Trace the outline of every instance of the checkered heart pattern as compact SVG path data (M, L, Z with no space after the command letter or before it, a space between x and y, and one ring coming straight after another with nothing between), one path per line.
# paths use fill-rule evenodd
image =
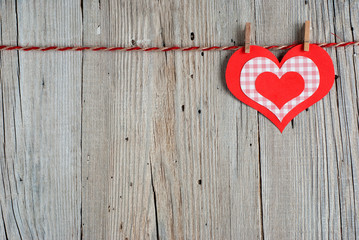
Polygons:
M249 98L270 110L280 121L295 107L314 94L314 92L319 88L320 76L318 68L312 60L306 57L301 56L297 56L289 59L279 68L276 63L269 59L264 57L257 57L250 60L243 66L240 76L240 86L242 90ZM305 87L302 93L288 102L280 109L271 101L260 94L255 87L255 82L258 76L264 72L270 72L276 74L280 79L286 72L298 72L303 78L305 83Z

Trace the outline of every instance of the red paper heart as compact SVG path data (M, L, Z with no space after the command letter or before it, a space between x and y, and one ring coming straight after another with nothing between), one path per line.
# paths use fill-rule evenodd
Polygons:
M321 99L329 92L334 82L334 67L331 59L327 52L318 46L310 44L310 50L305 52L302 45L297 46L288 51L280 63L276 57L268 50L262 47L254 46L250 46L250 53L245 53L243 47L233 54L229 60L226 71L226 80L228 88L236 98L259 111L275 124L281 132L292 119L301 112ZM295 91L289 90L289 85L282 87L282 91L272 84L265 85L266 87L274 90L269 90L277 93L282 92L274 98L272 93L269 95L263 92L266 97L257 91L254 81L247 81L252 73L254 65L248 64L258 58L260 63L268 64L268 60L273 66L270 67L270 71L263 72L275 72L279 79L286 74L280 71L288 70L288 72L293 72L290 70L294 62L294 69L302 69L303 71L298 71L305 80L305 90L297 97L292 98ZM307 74L306 68L310 62L314 66L313 76L317 79L312 84L310 76L302 76ZM272 107L268 107L268 103L272 104ZM280 116L277 111L282 111ZM258 68L261 69L261 64Z
M305 83L301 75L296 72L287 72L280 78L273 73L269 72L265 72L260 74L257 78L255 82L255 87L260 94L271 101L280 109L285 104L294 98L298 96L304 91Z

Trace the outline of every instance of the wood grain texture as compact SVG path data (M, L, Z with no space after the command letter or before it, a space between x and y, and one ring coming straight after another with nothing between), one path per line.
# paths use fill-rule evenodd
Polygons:
M124 52L72 52L60 53L0 52L1 99L0 143L0 239L241 239L359 239L359 190L358 73L357 46L327 50L333 60L337 77L334 87L324 99L297 116L282 134L265 117L235 99L226 87L224 75L227 62L232 52L168 52L164 53ZM0 1L1 44L41 45L174 46L244 45L244 23L251 22L251 40L259 45L286 44L303 41L304 21L311 20L311 42L351 41L359 39L359 1L236 0L218 1L97 0L25 1ZM276 51L276 55L281 58L286 51Z

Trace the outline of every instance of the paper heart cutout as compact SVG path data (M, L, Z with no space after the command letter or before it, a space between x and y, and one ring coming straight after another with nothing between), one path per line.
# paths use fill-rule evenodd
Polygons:
M227 86L234 96L244 103L254 108L260 112L275 124L281 132L292 119L301 112L321 99L329 92L334 82L334 67L331 59L327 52L320 47L310 44L310 50L307 52L303 51L303 45L297 46L288 51L280 63L276 57L267 49L257 46L250 46L250 53L245 53L243 47L233 54L229 60L226 72L226 78ZM263 89L255 87L259 76L265 72L269 72L277 76L279 79L287 73L295 72L303 78L304 82L304 89L298 96L294 96L293 92L297 93L287 85L282 90L280 94L272 95L278 90L270 90L263 95ZM274 85L266 83L264 87L272 89ZM286 95L282 92L285 91Z
M280 78L275 74L271 72L262 72L257 78L255 82L255 87L258 93L272 102L280 109L288 102L301 94L305 88L305 83L302 76L296 72L287 72Z
M289 59L280 67L270 59L263 57L256 57L245 63L241 71L240 80L240 86L243 92L250 98L270 110L281 121L286 115L290 111L296 106L308 98L318 89L320 78L318 69L314 62L310 59L302 56L296 56ZM272 89L272 91L276 91L281 90L281 95L277 95L275 100L278 102L285 103L284 106L277 106L273 101L273 99L269 99L258 92L255 86L259 76L265 73L271 73L276 75L281 78L284 75L291 72L295 72L303 78L304 82L304 88L298 96L292 99L292 95L288 95L290 89L283 88L279 89L273 89L277 86L267 86L268 89Z

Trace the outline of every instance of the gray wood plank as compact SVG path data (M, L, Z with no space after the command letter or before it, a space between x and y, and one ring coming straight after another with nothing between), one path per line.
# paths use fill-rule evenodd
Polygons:
M328 95L315 105L317 108L316 119L318 127L316 133L318 150L319 166L318 178L320 179L320 197L321 201L319 210L320 214L321 237L328 239L342 239L341 219L337 161L342 149L340 132L339 120L337 100L337 95L336 82L334 85ZM308 6L312 23L312 40L318 42L335 42L334 34L332 3L323 1L321 2L310 2ZM336 74L338 74L338 70L336 67L336 49L326 49L333 61Z
M359 237L359 222L358 215L359 203L358 199L359 195L358 187L359 181L359 170L358 166L359 162L358 119L358 78L359 76L357 71L358 67L357 58L353 47L349 47L336 50L337 59L336 63L338 71L338 77L336 86L338 94L337 99L341 140L340 143L342 146L343 152L339 155L337 160L338 168L338 176L339 182L338 184L340 196L340 203L342 235L342 239L353 239ZM357 13L358 6L358 2L333 1L333 14L335 18L334 25L334 33L344 41L353 41L354 37L354 27L358 28L358 17ZM359 48L355 48L357 52Z
M79 239L81 232L80 228L81 216L81 167L80 163L81 119L81 53L34 53L1 52L2 119L1 124L2 138L1 143L1 168L2 182L0 189L1 219L0 236L6 236L1 239ZM2 44L42 45L55 44L61 45L81 44L81 15L79 2L65 1L58 1L54 2L42 1L33 2L27 1L1 1L1 34Z
M149 155L149 150L153 139L151 125L152 113L155 107L150 104L155 93L152 88L155 77L156 65L164 61L164 54L122 53L84 53L83 58L83 127L82 157L83 203L82 211L83 215L83 239L156 239L157 234L155 208L155 200L151 177L151 165ZM83 5L84 29L84 45L132 45L132 39L155 39L151 34L160 32L158 25L153 25L152 20L158 21L155 14L151 15L146 14L146 9L156 9L148 3L139 1L130 2L105 1L84 1Z
M201 239L260 238L261 232L258 162L258 145L257 124L248 119L256 118L257 114L240 104L229 92L225 84L224 73L226 63L231 53L214 53L167 53L164 73L154 79L158 96L154 104L159 107L155 114L154 122L155 134L155 145L152 160L154 168L154 185L158 192L158 206L166 206L158 209L159 233L160 239L183 239L194 238ZM161 7L165 20L167 15L172 16L169 21L160 21L163 32L163 41L165 45L223 45L238 39L242 44L244 37L241 25L255 17L251 15L254 6L250 3L230 1L225 5L220 2L212 3L201 1L195 1L190 4L184 4L173 1L163 3Z
M359 59L358 61L359 48L354 46L353 51L353 68L348 69L352 71L354 70L355 78L351 80L352 91L356 90L352 96L352 101L353 105L351 110L353 115L351 120L350 127L356 128L357 138L350 129L350 143L351 147L350 149L352 157L351 160L351 166L353 194L353 203L354 207L351 208L354 210L353 216L354 220L354 229L357 239L359 239L359 217L358 213L359 207L359 169L358 146L359 143L358 138L358 124L355 124L355 117L358 121L359 91L358 85L359 77ZM350 22L352 35L352 41L359 39L359 14L357 10L359 9L359 1L351 1L349 7Z
M18 54L15 52L7 53L0 53L0 66L1 70L0 74L1 82L1 112L0 129L1 133L0 144L0 177L1 181L0 188L0 239L19 239L28 230L26 225L19 214L21 210L21 186L19 172L22 170L21 161L16 161L19 156L20 160L23 154L23 146L17 146L17 141L22 142L17 139L17 131L21 135L19 127L21 116L21 97L19 91L19 84L17 75L18 71ZM17 40L16 21L17 23L16 12L16 6L14 1L0 2L0 15L2 16L1 27L1 44L9 43L16 44Z

